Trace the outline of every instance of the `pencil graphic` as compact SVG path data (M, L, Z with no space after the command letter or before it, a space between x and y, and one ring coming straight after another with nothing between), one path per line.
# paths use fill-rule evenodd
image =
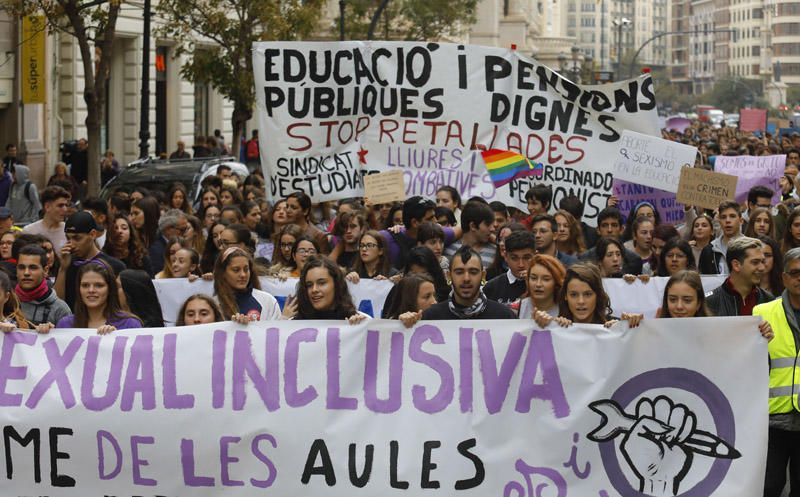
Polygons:
M591 441L600 442L611 440L621 434L629 432L637 421L635 417L628 415L616 402L609 400L602 400L589 403L589 408L601 415L601 423L587 436ZM694 429L687 439L679 444L695 453L711 457L729 459L735 459L741 456L740 452L731 445L714 434L704 431ZM665 429L673 430L675 428L656 420Z

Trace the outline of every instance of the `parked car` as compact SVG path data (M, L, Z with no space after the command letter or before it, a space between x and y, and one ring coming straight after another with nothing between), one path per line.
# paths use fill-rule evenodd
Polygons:
M191 204L195 204L201 192L200 184L205 177L216 174L217 168L223 164L231 167L233 173L243 178L249 176L249 171L246 165L238 162L233 157L203 157L205 158L175 160L143 159L132 162L102 188L99 196L105 200L118 190L131 192L137 187L143 187L149 190L158 190L166 193L173 183L178 182L182 183L187 187Z

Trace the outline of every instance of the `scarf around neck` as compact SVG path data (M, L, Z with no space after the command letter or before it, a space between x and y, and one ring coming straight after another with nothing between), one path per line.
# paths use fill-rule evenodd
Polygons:
M462 319L471 318L475 318L485 311L487 304L487 298L481 289L475 302L467 307L462 306L456 303L454 299L454 292L451 290L448 300L448 306L450 311L455 315Z
M18 283L15 288L15 292L20 301L25 302L30 302L35 300L39 300L50 291L46 277L44 278L38 287L31 290L24 290Z

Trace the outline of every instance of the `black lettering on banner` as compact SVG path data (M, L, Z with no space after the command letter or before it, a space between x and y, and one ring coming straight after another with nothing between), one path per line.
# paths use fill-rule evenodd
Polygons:
M656 107L656 103L655 96L652 90L653 86L653 81L651 77L647 77L643 82L641 88L641 94L647 97L648 101L639 105L639 110L650 110Z
M476 438L471 438L473 439L465 440L458 444L457 449L460 454L471 461L475 468L475 475L471 478L464 480L458 480L455 484L455 490L467 490L481 485L485 478L485 470L484 465L480 457L469 451L476 446Z
M311 476L316 475L320 475L324 476L326 484L333 487L336 483L336 478L330 455L325 441L321 439L317 439L312 443L301 478L301 482L307 485L310 481ZM314 466L318 457L321 458L320 466Z
M385 87L389 84L386 79L382 78L378 70L379 64L378 58L382 58L391 59L391 53L388 49L384 48L378 48L373 52L372 57L373 76L378 84Z
M360 475L357 472L356 464L357 454L357 444L353 443L349 445L349 476L351 484L358 488L363 488L369 482L373 465L374 457L374 444L367 444L365 448L364 465Z
M485 64L484 68L485 74L485 83L487 91L495 92L495 81L510 76L512 69L511 63L501 57L489 55L485 57Z
M409 488L409 481L398 480L398 467L399 445L398 441L394 440L390 442L390 487L404 490Z
M284 67L283 70L283 81L291 83L300 83L305 78L306 70L306 62L304 56L299 50L293 49L284 49L283 56ZM296 61L297 67L297 72L293 74L292 67L292 61Z
M458 64L459 82L458 87L461 89L467 89L467 59L466 54L460 53L457 57ZM458 48L459 52L461 52L465 49L464 45L459 45Z
M437 468L437 464L432 462L432 453L435 448L441 447L441 441L426 441L423 446L423 455L421 473L421 489L435 489L441 486L439 481L430 479L431 472Z
M41 449L40 430L36 428L31 429L24 437L19 434L13 426L5 426L3 430L3 434L6 463L6 469L7 479L11 480L13 477L13 467L11 447L11 440L13 440L22 447L26 447L33 442L34 482L41 483L41 472L40 461Z
M51 427L49 431L50 455L50 473L51 485L55 487L74 487L76 483L75 479L67 475L58 473L58 460L62 459L65 460L71 459L68 453L58 451L58 437L62 435L73 436L73 430L68 428Z
M276 49L267 49L264 51L265 61L265 81L277 81L280 79L280 75L273 70L274 63L272 59L280 54L280 50Z
M319 51L312 51L309 55L309 76L312 81L318 84L326 83L331 78L331 60L332 54L330 50L326 50L321 54L324 58L323 67L323 72L318 72L320 64L318 63Z

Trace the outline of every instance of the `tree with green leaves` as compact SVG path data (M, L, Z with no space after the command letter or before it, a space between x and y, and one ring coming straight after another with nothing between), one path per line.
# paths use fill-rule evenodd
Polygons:
M217 91L232 102L234 106L232 117L233 145L237 151L245 123L252 118L255 99L252 54L252 44L259 41L300 39L313 33L317 26L324 0L160 0L156 12L165 22L157 31L162 36L176 41L176 55L188 55L188 60L181 69L182 76L192 82L207 82Z
M345 4L345 29L348 39L364 39L373 38L387 40L427 41L436 41L461 35L475 22L477 0L347 0ZM369 37L370 25L374 23L374 35Z
M100 131L104 123L106 100L106 90L111 64L112 48L116 33L116 25L121 6L121 0L0 0L0 7L15 16L32 15L45 15L47 28L51 32L60 32L75 38L81 57L83 68L84 84L83 97L88 109L85 124L87 129L88 149L88 192L93 195L100 190Z

